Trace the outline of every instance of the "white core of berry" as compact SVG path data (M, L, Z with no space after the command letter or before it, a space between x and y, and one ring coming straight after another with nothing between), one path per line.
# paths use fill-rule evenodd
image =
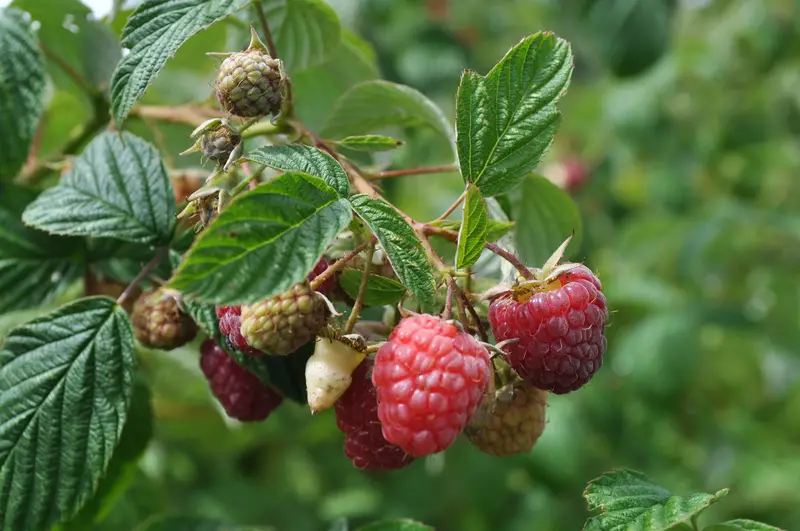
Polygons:
M314 354L308 360L305 369L305 373L307 392L307 398L310 409L314 413L330 408L347 389L352 381L352 373L366 355L341 342L319 337L316 342Z

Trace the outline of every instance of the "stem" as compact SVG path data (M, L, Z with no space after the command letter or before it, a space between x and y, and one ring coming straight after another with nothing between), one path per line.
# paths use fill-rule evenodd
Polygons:
M187 106L178 106L172 107L164 106L142 105L137 105L131 110L130 117L148 118L175 123L188 125L195 127L210 118L225 118L227 114L211 108Z
M455 287L455 280L452 278L450 278L447 291L444 309L440 317L444 320L450 320L452 313L452 308L453 298Z
M440 216L435 220L437 222L446 220L458 207L463 202L466 197L466 189L449 208Z
M239 132L240 134L247 130L257 123L262 118L260 117L255 117L248 120L243 124L239 127Z
M251 182L255 179L259 177L266 167L263 165L259 165L261 166L248 175L231 190L229 196L234 197L248 187Z
M249 126L240 130L240 133L243 138L250 138L258 136L274 134L281 132L281 128L268 122L260 122Z
M695 531L699 531L699 529L697 521L697 514L696 514L692 516L690 520L692 526L692 530Z
M376 241L374 237L359 245L332 264L312 281L311 282L311 287L315 290L334 274L338 271L344 268L349 261Z
M277 48L276 48L266 15L261 4L260 0L255 0L253 4L264 34L270 56L274 58L278 58Z
M350 315L344 329L344 334L350 333L353 329L356 323L363 305L365 295L368 283L370 270L372 266L372 260L374 253L376 247L371 242L367 250L366 261L357 297L355 301Z
M141 283L160 263L168 253L168 247L163 247L158 249L153 257L143 268L125 289L116 301L117 305L123 305L131 295L139 286Z
M405 169L385 171L369 176L367 180L376 180L400 177L410 175L415 175L439 173L447 173L457 171L457 166L453 164L448 165L444 165L424 167Z
M464 304L461 295L460 297L460 290L458 294L455 298L456 303L459 311L459 316L463 326L465 330L469 330L469 321L466 313Z
M474 307L469 299L464 292L460 290L459 293L459 297L462 302L472 317L476 324L481 340L485 342L488 341L488 336L483 324Z
M501 248L495 244L487 241L485 248L503 258L513 265L526 280L532 280L534 277L530 270L521 262L517 256Z
M77 71L62 58L48 47L41 43L39 44L45 56L52 61L83 91L92 99L96 98L99 93L97 89L82 75Z

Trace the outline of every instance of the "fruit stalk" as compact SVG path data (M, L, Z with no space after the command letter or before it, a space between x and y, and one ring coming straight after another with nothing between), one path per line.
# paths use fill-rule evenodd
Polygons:
M117 305L123 305L131 295L139 286L144 279L155 269L166 256L169 248L163 247L158 249L152 259L147 263L116 300Z
M359 290L350 315L344 329L344 333L347 334L352 331L358 319L359 314L363 307L364 299L369 278L370 270L372 266L372 261L375 249L374 243L371 243L368 247L366 253L365 264L360 285Z

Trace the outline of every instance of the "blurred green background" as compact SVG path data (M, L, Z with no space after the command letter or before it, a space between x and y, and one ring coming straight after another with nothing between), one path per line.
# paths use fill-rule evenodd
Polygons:
M570 187L583 218L583 238L571 257L584 261L601 275L612 312L605 366L586 389L549 400L547 431L530 454L504 459L488 457L461 440L445 453L390 474L369 475L356 471L342 453L342 439L330 411L311 418L303 407L287 403L263 425L245 426L225 422L197 368L196 346L169 353L143 353L143 366L154 392L155 434L137 468L129 470L131 482L98 530L131 529L151 515L170 512L296 531L325 530L341 516L356 524L382 517L412 517L443 531L563 531L580 529L587 516L582 493L587 481L618 465L642 470L654 481L680 493L732 488L728 498L704 513L701 523L736 517L757 519L790 530L800 529L800 169L800 7L795 0L416 0L330 0L350 34L336 58L293 76L300 116L315 127L323 122L336 98L352 83L378 76L415 87L437 102L452 120L460 72L467 67L485 74L522 36L548 29L571 41L576 58L572 85L562 103L563 125L540 171L556 181L566 171L579 180ZM203 53L241 48L243 27L221 22L184 46L144 98L145 104L183 104L208 99L216 62ZM455 173L395 179L387 183L386 194L416 218L433 219L461 192L463 184ZM56 148L68 131L88 118L91 109L65 78L56 76L51 94L67 112L50 112L41 152ZM188 146L189 127L132 120L129 129L159 143L171 167L196 167L199 160L176 155ZM414 130L392 161L394 168L451 162L445 149ZM47 2L15 0L21 8L44 9ZM125 19L120 15L113 25L118 32Z

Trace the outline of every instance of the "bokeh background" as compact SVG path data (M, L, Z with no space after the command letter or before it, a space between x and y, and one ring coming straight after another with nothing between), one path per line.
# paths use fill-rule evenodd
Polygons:
M583 391L550 399L546 432L530 454L500 460L484 455L462 440L445 453L392 474L369 475L356 471L342 453L342 439L330 411L312 418L300 405L286 405L262 425L246 426L225 422L197 368L197 345L170 353L142 353L144 371L153 388L154 434L140 462L127 471L129 486L109 509L100 530L130 530L150 516L166 512L206 516L289 531L326 530L341 516L356 524L382 517L412 517L443 531L564 531L580 529L587 515L582 493L586 482L612 467L632 467L680 494L731 487L730 496L704 513L701 523L736 517L758 519L789 530L800 530L800 183L800 6L793 0L332 0L352 43L330 62L294 76L300 117L313 126L321 125L337 97L355 82L377 77L414 86L435 101L451 119L461 70L468 67L484 73L523 36L548 29L571 41L576 60L572 85L562 102L563 124L540 172L571 191L583 219L581 243L570 252L600 273L612 311L605 367ZM209 101L216 62L204 52L240 49L244 40L241 26L221 23L192 39L174 58L144 98L144 104L173 105ZM387 195L418 219L433 219L461 192L463 184L455 173L395 179L386 185ZM71 130L91 116L90 103L51 65L54 80L41 153L56 149ZM188 146L188 127L133 119L129 129L158 143L173 170L198 167L199 160L176 155ZM393 159L393 168L448 163L446 149L416 130ZM69 8L77 21L89 12L74 0L15 0L12 4L45 16ZM62 24L62 49L69 51L77 32ZM2 331L31 314L3 316ZM108 76L98 49L96 76ZM118 34L129 6L111 24ZM52 39L58 26L43 26Z

